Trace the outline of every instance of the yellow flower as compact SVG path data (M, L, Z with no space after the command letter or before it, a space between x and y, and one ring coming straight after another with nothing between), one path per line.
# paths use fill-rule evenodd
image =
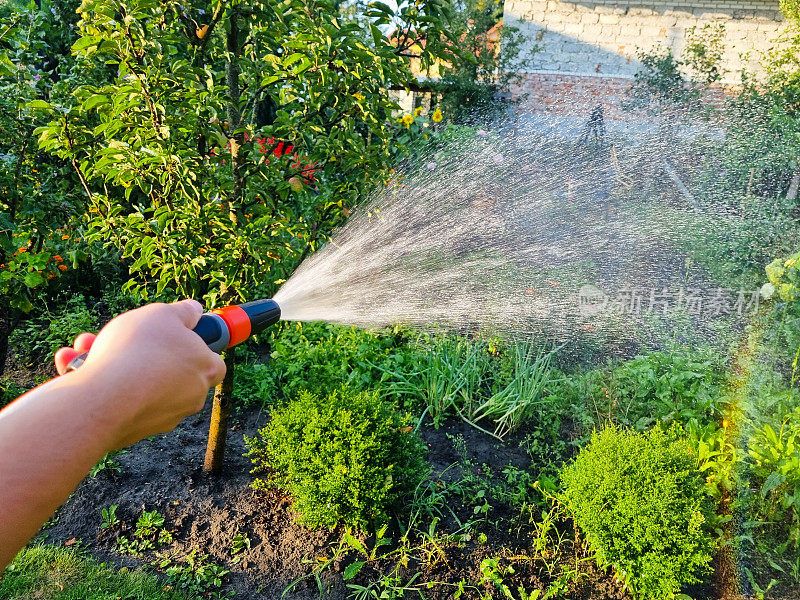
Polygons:
M441 110L437 108L434 112L432 116L432 120L437 123L442 121L443 117Z
M414 122L414 118L411 114L407 114L402 117L401 122L406 126L404 127L409 128L412 123Z
M421 114L423 109L420 105L420 107L417 107L414 111L414 117L419 117Z

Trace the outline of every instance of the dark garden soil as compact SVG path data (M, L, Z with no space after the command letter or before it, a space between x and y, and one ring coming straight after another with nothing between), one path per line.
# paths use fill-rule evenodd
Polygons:
M279 598L289 584L311 573L315 565L331 557L341 537L342 531L310 530L296 523L289 499L277 493L267 493L250 488L251 476L243 435L254 435L269 417L261 411L239 413L229 434L224 473L216 478L205 478L201 472L208 422L208 410L187 419L174 432L144 440L117 457L121 469L118 475L104 471L93 478L87 478L59 511L53 523L41 534L49 544L81 545L100 560L132 568L150 563L156 558L152 551L137 559L114 551L117 536L130 535L142 510L158 510L166 516L165 526L174 536L174 542L160 550L182 558L194 549L230 570L225 583L241 599ZM512 527L520 508L493 506L484 526L477 527L487 538L440 544L441 551L413 552L407 566L398 572L408 580L417 572L422 572L414 583L437 582L433 587L421 586L426 599L452 598L459 581L478 586L482 559L501 556L500 567L513 566L514 573L503 576L516 598L518 585L529 591L544 588L554 580L544 561L531 559L533 538L529 526ZM504 445L462 423L453 421L438 429L423 429L422 437L430 447L429 459L436 476L456 478L460 458L453 446L452 436L462 435L470 461L498 473L506 464L524 468L530 463L526 454L514 441ZM570 599L620 599L628 597L609 574L598 569L588 560L576 562L581 575L568 586ZM352 551L344 554L320 578L328 589L322 598L345 599L349 591L341 577L346 566L359 558ZM393 566L388 559L369 562L351 582L364 585ZM307 577L286 594L285 598L308 599L320 597L315 577ZM117 515L123 523L113 531L101 530L101 509L118 504ZM247 535L252 546L237 555L240 560L234 564L231 553L232 539L238 533ZM491 584L466 589L461 598L479 598L479 591L503 597ZM574 534L563 524L560 532L572 547ZM452 511L465 521L471 517L456 506ZM436 530L440 535L455 524L443 522ZM579 551L561 562L585 558ZM389 536L398 528L390 527Z

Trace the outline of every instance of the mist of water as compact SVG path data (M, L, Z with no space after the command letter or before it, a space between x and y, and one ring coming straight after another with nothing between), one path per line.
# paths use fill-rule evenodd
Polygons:
M655 188L646 199L632 188L625 164L637 169L652 148L644 143L591 145L541 122L520 131L483 132L453 141L406 167L389 185L373 194L323 248L303 263L275 295L284 319L328 321L363 326L379 326L396 323L472 330L485 329L515 337L546 333L562 337L571 332L591 332L604 327L629 330L665 316L664 295L689 294L698 274L687 269L686 253L681 249L682 237L702 234L703 220L677 190L660 195ZM626 311L615 298L626 297L631 305ZM710 318L699 311L696 320L706 322Z

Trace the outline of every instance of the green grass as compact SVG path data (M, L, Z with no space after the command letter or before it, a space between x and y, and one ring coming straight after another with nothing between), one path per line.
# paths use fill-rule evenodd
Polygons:
M190 600L189 596L170 589L155 576L138 570L131 571L126 568L117 569L88 558L73 550L44 545L35 545L22 550L0 579L0 600Z

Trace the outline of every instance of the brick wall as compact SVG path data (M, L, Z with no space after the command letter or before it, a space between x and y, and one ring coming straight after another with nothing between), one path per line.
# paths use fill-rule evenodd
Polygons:
M678 0L670 1L654 0L638 2L606 0L576 3L557 0L505 0L504 24L519 28L525 39L522 53L527 63L518 69L521 73L519 84L512 90L516 95L527 94L526 103L532 110L556 110L569 112L576 105L603 103L614 109L639 67L638 54L668 48L681 57L689 28L710 23L724 23L723 83L729 85L739 82L742 70L758 74L763 53L768 51L784 26L777 1L755 0Z

